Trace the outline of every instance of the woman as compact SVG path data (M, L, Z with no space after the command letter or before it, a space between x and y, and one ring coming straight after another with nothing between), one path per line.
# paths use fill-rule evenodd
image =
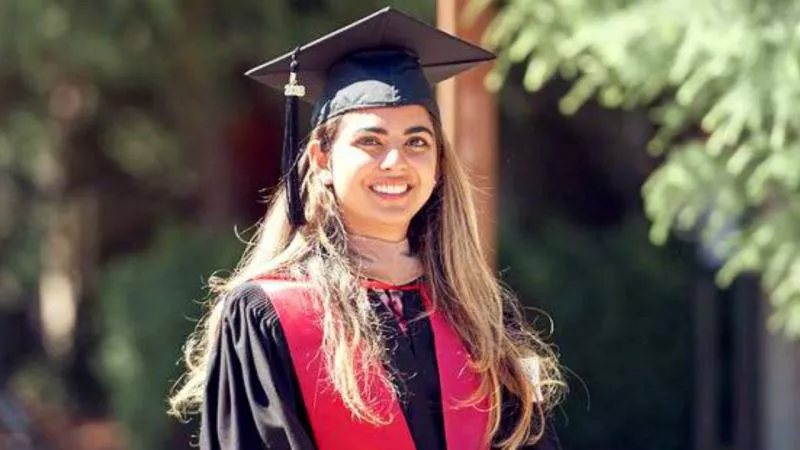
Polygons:
M278 190L254 242L233 277L214 286L222 296L187 346L188 374L172 399L173 413L202 410L201 449L421 449L558 449L557 439L547 419L563 388L555 356L546 344L524 326L513 297L501 287L481 255L468 181L443 135L431 84L491 58L492 54L388 8L247 73L265 84L278 85L289 76L285 144L286 184ZM295 162L294 119L296 96L316 99L310 139Z

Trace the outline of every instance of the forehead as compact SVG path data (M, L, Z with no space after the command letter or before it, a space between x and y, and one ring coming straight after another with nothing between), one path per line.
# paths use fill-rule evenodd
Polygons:
M407 106L395 107L373 108L354 111L343 115L339 128L343 131L347 130L353 132L363 128L379 127L388 130L398 129L403 130L409 127L416 126L423 126L432 127L430 115L424 107L417 105L405 105Z

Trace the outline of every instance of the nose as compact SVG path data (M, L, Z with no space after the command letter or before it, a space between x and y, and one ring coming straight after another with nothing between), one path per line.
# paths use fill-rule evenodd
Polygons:
M400 149L392 148L387 151L382 160L380 166L381 170L400 170L406 168L406 162L405 157Z

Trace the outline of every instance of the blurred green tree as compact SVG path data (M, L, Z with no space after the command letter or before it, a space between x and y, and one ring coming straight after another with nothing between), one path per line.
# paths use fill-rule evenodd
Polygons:
M800 338L800 122L793 120L800 108L800 4L792 1L760 2L745 0L510 0L500 3L496 17L485 35L486 43L500 51L495 70L486 81L492 88L499 88L512 64L526 64L524 84L528 90L538 90L555 75L574 80L573 89L559 102L562 112L572 114L594 96L607 108L649 107L658 130L647 150L664 158L663 164L649 177L642 190L647 214L651 220L650 237L655 244L665 244L670 233L695 234L721 263L716 280L725 287L743 272L760 273L762 285L775 307L769 325L791 337ZM468 15L488 6L492 0L473 0Z
M167 224L159 234L150 249L118 260L109 266L101 287L101 313L103 329L99 369L111 387L109 394L117 416L126 426L130 447L136 449L174 448L170 444L170 430L176 423L165 416L166 402L170 388L169 380L178 380L182 367L176 364L178 346L184 341L204 312L204 276L221 267L232 267L244 247L228 236L197 230L185 225L180 226Z

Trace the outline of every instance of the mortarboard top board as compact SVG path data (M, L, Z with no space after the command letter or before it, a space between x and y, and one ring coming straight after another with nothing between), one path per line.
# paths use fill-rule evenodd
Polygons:
M386 7L361 19L300 47L296 52L290 52L247 71L246 75L274 88L283 89L289 77L292 56L296 54L298 83L306 87L305 101L320 102L327 100L324 96L334 94L326 85L335 84L346 69L337 73L330 70L346 62L348 55L356 56L363 50L402 49L408 53L422 72L428 83L434 84L496 57L492 53L390 7ZM392 80L402 96L404 80L395 73L377 73L373 70L358 74L347 74L356 80L359 76L381 78L381 75L394 75ZM378 51L374 56L387 72L391 71L391 58L382 57ZM407 70L404 75L416 78ZM339 86L345 89L349 86Z
M286 174L290 221L296 226L304 224L299 191L299 181L295 166L297 147L296 103L298 96L314 104L311 125L315 127L336 116L357 109L417 104L425 107L438 120L439 114L432 85L494 58L492 53L390 7L386 7L357 21L246 72L247 76L274 88L285 89L287 100L286 120L284 134L284 173Z

